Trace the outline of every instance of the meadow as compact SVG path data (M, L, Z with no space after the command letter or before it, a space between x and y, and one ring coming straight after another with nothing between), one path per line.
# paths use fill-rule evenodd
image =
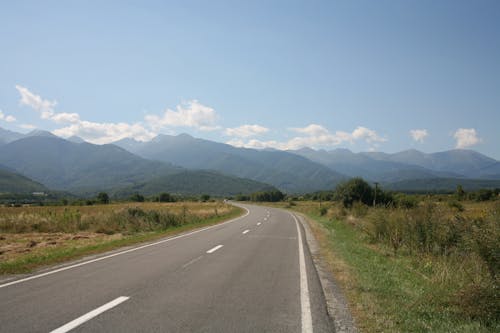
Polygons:
M412 205L370 207L358 202L346 209L340 202L292 201L275 205L301 212L308 216L312 229L322 248L322 253L335 277L350 301L350 308L361 332L498 332L500 328L500 283L499 271L500 249L500 201L457 201L451 196L426 197L422 196L411 196Z
M241 214L241 209L216 201L212 202L185 202L167 203L139 202L84 206L0 207L0 274L8 274L28 272L38 267L105 251L120 247L154 239L198 227L217 223Z

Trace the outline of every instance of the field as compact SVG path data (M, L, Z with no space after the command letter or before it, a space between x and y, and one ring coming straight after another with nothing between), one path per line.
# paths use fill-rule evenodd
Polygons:
M340 203L329 202L296 201L276 205L301 212L308 216L312 229L322 248L322 253L335 277L349 300L351 310L361 332L497 332L500 328L499 260L500 236L500 202L460 202L441 200L424 200L411 208L374 208L358 204L347 210Z
M153 239L205 225L214 224L241 214L241 209L219 202L194 203L190 202L179 202L175 203L129 203L73 207L69 206L35 207L0 207L0 274L9 274L27 272L38 267L105 251L119 247Z

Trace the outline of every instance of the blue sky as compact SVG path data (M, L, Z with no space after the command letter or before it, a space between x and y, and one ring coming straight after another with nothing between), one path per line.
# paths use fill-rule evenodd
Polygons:
M127 137L146 140L160 133L173 134L186 132L198 137L250 147L292 149L307 146L329 149L348 148L354 151L378 150L392 152L413 148L428 152L447 150L457 147L475 149L500 160L500 1L465 1L396 1L106 1L11 1L0 4L0 127L24 132L34 127L51 131L62 136L77 135L95 143L104 143Z

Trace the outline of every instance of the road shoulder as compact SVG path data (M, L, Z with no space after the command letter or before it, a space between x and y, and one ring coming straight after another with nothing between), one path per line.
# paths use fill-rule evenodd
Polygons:
M353 318L349 310L347 301L334 277L329 271L320 251L320 246L313 233L309 224L312 223L307 217L300 213L294 212L304 229L307 243L317 272L319 277L321 286L326 300L328 313L331 318L335 328L335 332L340 333L354 333L358 332Z

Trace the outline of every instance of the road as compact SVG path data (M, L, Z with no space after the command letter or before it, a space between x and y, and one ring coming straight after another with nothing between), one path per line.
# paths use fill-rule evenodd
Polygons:
M332 326L326 312L325 300L307 246L303 229L290 212L277 209L250 205L241 205L248 211L244 216L225 223L118 252L108 253L92 259L71 264L19 279L0 282L0 332L251 332L332 332Z

